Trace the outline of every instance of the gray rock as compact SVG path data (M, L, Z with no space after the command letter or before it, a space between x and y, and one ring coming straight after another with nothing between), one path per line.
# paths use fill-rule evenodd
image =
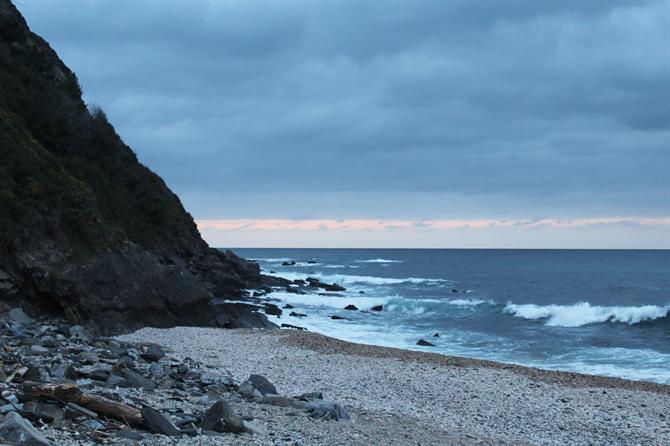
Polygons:
M75 340L80 340L85 343L91 342L92 338L84 327L80 325L70 326L69 330L70 338L77 339Z
M235 414L231 407L224 401L218 401L211 406L205 413L199 427L205 430L209 430L219 432L229 432L238 433L246 431L243 418L236 414Z
M171 436L177 436L181 435L181 431L169 420L159 412L151 407L145 406L141 412L145 428L150 432L160 434Z
M49 349L40 345L34 345L30 346L31 355L48 355L50 351Z
M434 346L436 345L432 343L424 340L422 339L421 339L417 341L416 345L421 346Z
M254 421L243 420L244 431L251 434L265 434L268 432L253 422Z
M25 380L39 382L48 382L50 378L49 374L44 367L40 365L41 366L36 366L30 367L23 377Z
M336 421L349 420L350 418L344 407L338 403L325 400L314 400L309 402L307 408L310 417Z
M144 439L144 437L141 433L134 431L126 429L121 429L123 430L118 431L116 435L120 438L136 441L140 441Z
M35 320L30 317L20 308L15 308L10 310L8 314L10 319L21 324L26 325L31 325Z
M16 403L14 404L7 404L0 406L0 414L4 415L8 413L9 412L14 412L23 410L23 407L21 403Z
M151 381L138 373L129 369L121 369L120 372L121 374L126 380L131 387L143 388L149 390L153 390L156 388L156 384Z
M0 422L0 437L18 446L52 446L51 442L45 438L43 434L39 431L29 422L15 412L9 412Z
M249 384L262 395L273 394L278 394L277 390L273 384L269 382L266 378L260 375L253 374L244 382Z
M383 311L383 305L377 305L370 308L371 311L374 311L378 312Z
M65 417L64 411L59 405L43 402L33 401L29 401L24 404L24 411L31 413L32 415L31 419L40 419L53 425L60 426Z
M141 353L140 356L147 361L156 362L165 356L165 354L161 347L157 344L149 344L144 352Z
M96 419L89 419L85 421L84 420L83 424L90 429L95 430L105 429L106 425L100 421Z
M77 355L77 360L83 364L89 364L89 365L97 363L99 359L98 355L91 351L83 351Z
M256 389L255 389L251 383L247 381L241 384L238 389L238 393L244 398L250 400L262 397L262 394Z

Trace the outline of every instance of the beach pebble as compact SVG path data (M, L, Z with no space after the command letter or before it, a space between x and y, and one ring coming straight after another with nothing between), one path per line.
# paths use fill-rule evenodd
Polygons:
M53 444L47 438L28 421L15 412L9 412L0 422L0 437L10 442L15 445L22 446L50 446Z
M228 403L224 401L218 401L211 406L204 414L200 426L203 429L218 432L233 432L237 433L244 432L245 430L244 420L234 412Z

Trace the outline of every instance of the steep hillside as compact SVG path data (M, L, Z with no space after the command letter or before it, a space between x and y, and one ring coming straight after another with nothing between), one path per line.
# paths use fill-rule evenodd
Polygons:
M68 69L44 40L30 31L17 9L7 0L0 0L0 300L6 305L19 303L31 310L63 314L73 322L92 322L104 331L122 331L145 325L165 326L179 324L217 325L234 327L267 325L267 320L244 305L210 305L211 297L240 298L244 289L262 284L258 266L235 256L209 248L202 239L191 217L161 179L138 161L136 155L118 136L102 110L89 111L81 97L81 90L75 74Z

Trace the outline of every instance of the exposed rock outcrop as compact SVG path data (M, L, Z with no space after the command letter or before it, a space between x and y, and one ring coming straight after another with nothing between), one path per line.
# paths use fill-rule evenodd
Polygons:
M135 153L123 142L100 109L89 110L81 97L81 90L76 77L44 40L30 31L17 9L7 0L0 1L0 178L0 303L6 307L21 305L30 315L38 312L64 316L72 323L90 324L103 332L128 331L142 326L201 325L236 327L255 327L272 325L253 308L242 304L212 304L212 297L242 299L247 288L260 286L263 281L258 265L240 258L230 251L220 252L209 247L202 239L192 218L160 178L137 160Z

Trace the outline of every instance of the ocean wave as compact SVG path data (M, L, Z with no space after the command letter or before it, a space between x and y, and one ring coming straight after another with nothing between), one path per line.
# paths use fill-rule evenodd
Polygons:
M320 307L326 307L342 309L348 305L354 305L361 310L367 310L377 305L385 305L396 297L376 297L354 296L344 296L332 294L299 294L280 291L274 291L266 297L294 305Z
M440 301L450 305L465 306L476 306L485 304L492 305L496 304L493 300L470 299L455 299L451 300Z
M279 263L287 261L292 261L293 259L285 257L281 257L279 258L260 258L252 259L253 261L260 262L275 263Z
M538 319L546 319L545 325L550 326L577 327L594 323L615 322L626 323L630 325L667 317L670 311L670 305L662 306L651 305L637 306L593 306L587 302L582 302L569 305L507 304L502 312L508 313L520 318L533 320Z
M336 264L335 264L328 264L324 265L321 265L321 267L326 268L333 269L352 268L359 268L359 266L357 265Z
M404 261L398 260L394 260L379 258L375 258L377 259L360 260L356 260L355 262L360 263L404 263Z
M362 284L375 285L387 285L408 283L419 284L433 284L447 283L448 281L441 279L417 278L413 277L405 278L389 278L370 276L364 276L340 274L325 274L317 273L311 274L288 272L278 272L274 275L290 280L304 280L308 277L313 277L325 283L336 283L340 285L358 285Z

